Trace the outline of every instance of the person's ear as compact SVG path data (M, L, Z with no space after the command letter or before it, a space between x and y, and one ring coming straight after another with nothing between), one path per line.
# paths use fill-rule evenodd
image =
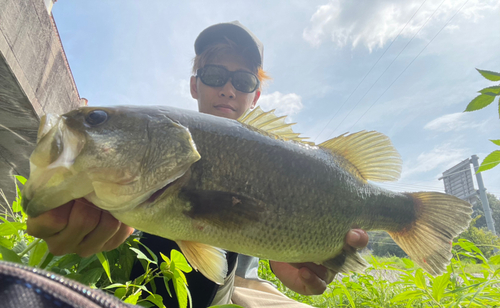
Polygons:
M197 81L197 77L195 76L191 76L190 81L190 92L192 96L193 99L198 99L199 95L198 96Z
M256 90L255 96L252 103L251 108L253 109L255 107L258 100L260 98L261 92L260 90Z

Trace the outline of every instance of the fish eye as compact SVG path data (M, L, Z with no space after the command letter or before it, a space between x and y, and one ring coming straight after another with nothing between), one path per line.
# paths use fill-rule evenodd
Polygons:
M108 118L108 114L105 111L101 110L94 110L92 111L86 115L85 120L88 124L92 126L96 126L101 124L105 122Z

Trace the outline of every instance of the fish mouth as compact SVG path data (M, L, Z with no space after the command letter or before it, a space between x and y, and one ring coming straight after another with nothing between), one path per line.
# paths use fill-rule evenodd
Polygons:
M72 170L72 166L76 158L80 153L85 143L85 138L80 133L70 130L66 125L64 117L49 114L42 117L37 139L37 145L30 158L30 175L28 180L25 184L22 194L22 208L30 217L35 217L47 211L60 206L70 201L84 196L92 191L91 183L86 175ZM68 194L68 189L69 185L76 185L77 189Z
M179 180L172 181L174 182L169 183L163 187L156 191L145 201L144 200L143 204L149 203L148 204L155 202L158 198L162 196L165 191L175 183Z

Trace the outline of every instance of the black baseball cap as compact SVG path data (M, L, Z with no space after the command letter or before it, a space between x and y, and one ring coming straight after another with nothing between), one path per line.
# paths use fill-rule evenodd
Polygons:
M262 67L263 61L263 45L257 37L249 30L238 21L235 21L227 23L221 23L213 25L207 28L200 33L195 42L195 51L196 55L200 55L207 47L215 43L225 42L226 38L229 39L238 45L248 50L250 55L260 67Z

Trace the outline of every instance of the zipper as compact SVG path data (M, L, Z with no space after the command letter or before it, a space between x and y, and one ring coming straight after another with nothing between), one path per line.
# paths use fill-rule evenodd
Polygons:
M0 265L5 265L7 268L10 267L29 272L39 276L47 278L75 292L103 308L109 308L132 307L122 302L117 298L110 294L105 293L104 291L88 288L82 284L72 280L64 278L64 277L47 271L22 265L16 263L1 261ZM19 277L19 275L13 275L13 280L17 282L17 280L22 280L28 288L37 288L34 290L38 293L42 291L51 295L48 291L38 284L35 286L33 282L27 280L29 277ZM10 275L7 271L6 275ZM14 274L19 274L14 272Z

